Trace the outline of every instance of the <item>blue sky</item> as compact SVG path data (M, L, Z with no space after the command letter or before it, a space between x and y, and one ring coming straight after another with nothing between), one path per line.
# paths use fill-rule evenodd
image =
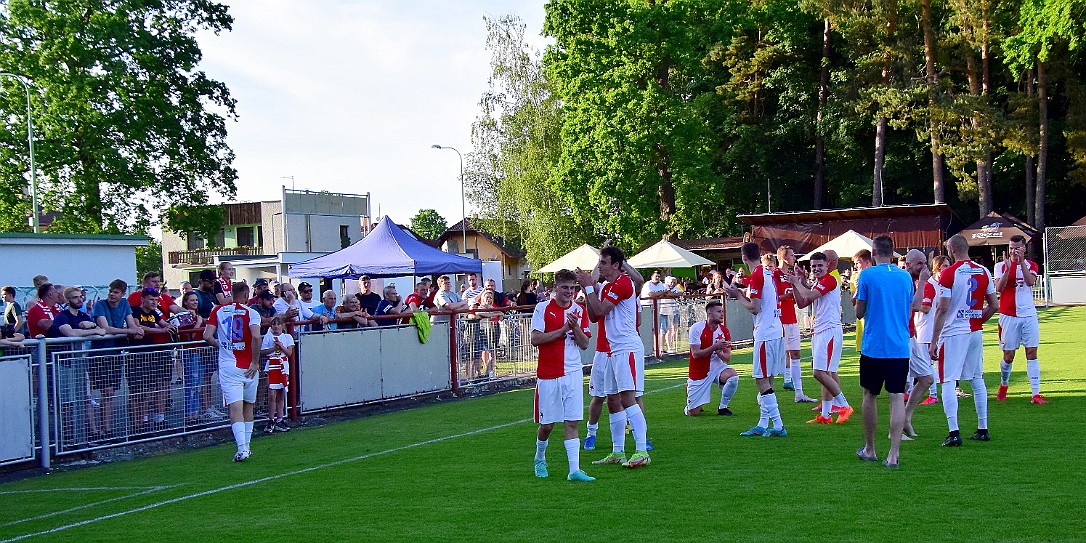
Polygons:
M278 198L279 186L294 183L297 189L373 194L374 209L404 223L421 208L434 208L451 223L460 219L459 161L453 151L430 149L433 143L455 147L466 155L471 149L471 125L479 110L477 102L487 87L490 55L485 49L484 15L496 17L513 12L522 18L538 48L546 42L538 36L544 19L544 0L390 1L303 0L239 0L227 2L235 20L233 30L224 34L203 33L198 37L205 57L200 67L211 77L227 84L237 102L238 122L228 122L228 141L235 152L239 175L237 200L244 201Z

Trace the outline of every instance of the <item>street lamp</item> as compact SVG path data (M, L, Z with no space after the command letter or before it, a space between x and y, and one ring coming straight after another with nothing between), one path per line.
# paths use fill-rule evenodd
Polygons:
M463 161L461 153L453 147L434 144L431 148L438 149L448 149L456 152L460 160L460 177L462 192L462 213L463 217L461 222L462 226L462 241L463 245L461 253L467 253L466 232L466 205L464 184Z
M0 72L0 77L10 77L15 79L21 83L25 88L27 99L27 122L29 153L31 180L32 204L32 224L34 233L40 233L40 226L38 208L38 202L36 180L36 171L34 151L34 135L32 119L31 101L31 97L29 85L24 77L16 74L5 72Z

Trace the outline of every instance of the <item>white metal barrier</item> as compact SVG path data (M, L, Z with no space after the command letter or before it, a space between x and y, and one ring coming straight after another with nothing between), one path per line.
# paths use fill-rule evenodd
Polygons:
M33 388L34 382L32 370L33 358L29 353L0 357L0 465L23 462L34 458L36 443Z

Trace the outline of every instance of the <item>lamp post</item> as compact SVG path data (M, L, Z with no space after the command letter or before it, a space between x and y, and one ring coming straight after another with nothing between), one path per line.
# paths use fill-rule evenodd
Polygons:
M34 136L31 105L31 97L29 85L24 77L16 74L5 72L0 72L0 77L10 77L15 79L23 85L26 92L27 100L27 126L31 182L32 204L32 224L34 233L40 233L40 228L36 179L36 171L34 151Z
M460 160L460 177L462 193L462 215L463 215L461 223L462 227L462 253L467 253L466 232L466 205L463 168L463 161L461 153L453 147L434 144L431 148L438 149L448 149L456 152Z

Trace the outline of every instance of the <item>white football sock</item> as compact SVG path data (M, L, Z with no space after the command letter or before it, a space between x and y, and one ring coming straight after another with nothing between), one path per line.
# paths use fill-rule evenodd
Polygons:
M732 398L736 392L739 382L738 376L731 376L721 387L722 397L719 406L721 408L727 408L730 404Z
M633 405L625 409L626 417L630 424L635 440L635 451L645 451L647 448L647 421L639 405L635 403Z
M239 452L244 451L247 446L245 431L245 422L235 422L231 424L231 429Z
M975 378L970 381L973 391L973 397L978 418L978 429L988 429L988 400L985 381L981 378Z
M763 396L763 405L765 405L767 416L773 421L775 428L780 429L784 428L775 394L774 392Z
M821 403L822 407L821 416L825 418L830 416L832 412L832 408L833 402L830 400L823 400Z
M599 425L598 423L595 424L589 423L587 425L587 436L590 437L596 436Z
M1038 360L1027 360L1027 374L1033 395L1038 395L1040 392L1040 386L1041 382L1040 369Z
M841 392L833 398L833 403L841 407L848 407L849 405L845 396L843 392Z
M955 390L956 386L955 381L949 380L942 383L943 395L942 401L944 412L947 418L950 432L959 430L957 413L958 409L958 398Z
M536 439L536 451L534 459L536 461L545 461L545 455L548 444L548 440L542 440Z
M787 384L793 383L793 379L791 370L795 365L795 361L790 359L789 360L789 366L785 368L784 376L784 383Z
M627 421L627 416L624 410L618 412L609 414L609 424L613 446L613 452L623 453L625 441L625 428Z
M797 358L792 360L789 372L791 375L791 381L794 385L796 396L803 396L802 378L802 369L801 360Z
M934 364L932 364L932 370L933 382L929 388L929 396L936 398L938 398L938 390L939 384L938 379L938 375Z
M579 439L577 438L563 440L566 451L570 474L580 470L579 465Z
M758 401L760 417L757 425L763 428L768 428L770 418L768 410L766 406L766 399L764 395L760 394L758 396Z
M1001 385L1005 386L1009 385L1009 381L1013 363L1009 363L1005 361L1000 361L1000 367ZM1028 363L1027 361L1027 374L1028 372Z

